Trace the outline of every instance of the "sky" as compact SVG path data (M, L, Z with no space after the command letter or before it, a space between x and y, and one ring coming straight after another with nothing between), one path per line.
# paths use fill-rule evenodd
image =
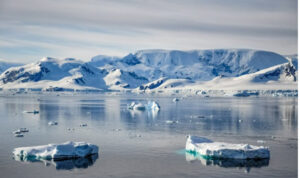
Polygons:
M266 50L284 54L297 54L297 0L183 0L51 0L0 0L0 58L7 61L27 63L36 61L45 56L61 58L71 57L87 61L92 57L98 55L122 56L143 49L171 49L182 50L228 48L245 48Z

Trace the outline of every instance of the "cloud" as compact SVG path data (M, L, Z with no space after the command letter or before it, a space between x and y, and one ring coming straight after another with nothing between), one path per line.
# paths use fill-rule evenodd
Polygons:
M203 48L251 48L269 50L281 53L295 53L297 49L297 0L291 0L226 0L189 0L185 1L173 0L149 1L151 0L131 0L127 1L117 0L106 1L102 0L13 0L3 0L0 3L0 34L0 46L1 58L29 61L35 61L37 57L46 56L78 57L87 60L91 57L100 53L111 55L122 55L140 49L150 48L181 49L185 50Z

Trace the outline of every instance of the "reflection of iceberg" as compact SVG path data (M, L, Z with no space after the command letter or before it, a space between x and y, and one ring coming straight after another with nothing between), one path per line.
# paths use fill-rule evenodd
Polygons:
M188 136L186 144L186 149L187 151L199 154L206 158L211 159L209 158L218 159L263 159L268 158L270 157L270 153L268 148L267 147L259 146L255 146L247 144L236 144L220 142L214 142L208 139L194 136Z
M160 107L158 103L154 101L149 101L146 106L147 110L152 111L159 111L160 109Z
M142 111L146 109L145 105L141 104L143 103L138 103L132 102L128 107L129 110L138 110Z
M193 161L199 160L203 165L208 166L217 166L227 168L236 168L234 167L241 168L246 168L248 173L252 167L258 168L266 166L270 165L269 164L269 159L208 159L204 157L197 153L193 152L189 152L187 151L185 155L186 155L186 161L191 162L195 162Z
M143 110L152 111L159 111L160 109L160 107L158 103L154 101L148 101L148 103L146 104L139 103L133 102L129 105L128 104L128 109L131 110L136 110L145 111Z
M56 166L54 167L58 170L69 170L77 168L88 168L88 167L93 165L98 158L98 154L95 154L85 157L76 158L60 160L56 160L50 159L51 160L35 159L28 159L23 157L15 156L14 157L15 160L18 161L29 163L36 163L34 162L44 163L46 166L51 165Z
M81 158L89 156L89 155L98 154L98 146L89 143L81 142L66 142L62 144L51 144L38 146L28 147L23 147L15 148L13 152L14 155L20 157L20 160L29 160L42 159L47 160L52 159L56 159L56 160L60 159Z

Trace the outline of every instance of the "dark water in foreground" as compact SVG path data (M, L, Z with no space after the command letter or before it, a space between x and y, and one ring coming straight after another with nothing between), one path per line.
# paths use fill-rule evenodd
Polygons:
M160 104L161 109L158 113L146 112L133 112L127 110L127 105L133 101L145 102L149 99L142 97L94 95L78 96L36 96L27 96L0 97L0 177L21 177L25 178L44 177L192 177L297 177L297 129L298 107L297 98L185 98L176 103L172 102L172 98L168 97L162 98L151 98ZM194 155L186 154L184 150L187 134L202 136L218 141L237 143L245 143L269 146L271 153L271 160L255 161L232 161L228 160L218 161L208 161ZM11 152L15 147L39 145L64 142L69 140L90 142L100 147L99 155L84 159L57 161L45 161L23 162L14 160ZM15 138L12 132L21 127L27 127L30 131L22 138ZM39 110L40 114L33 114L23 113L24 110L31 111L35 109ZM48 121L58 121L58 126L49 126ZM87 123L88 127L79 127L82 123ZM165 122L172 119L173 124Z

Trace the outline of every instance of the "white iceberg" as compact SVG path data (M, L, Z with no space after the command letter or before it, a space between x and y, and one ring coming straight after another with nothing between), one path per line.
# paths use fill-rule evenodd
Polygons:
M205 158L212 159L265 159L270 158L270 153L268 148L263 146L255 146L247 144L236 144L220 142L214 142L208 139L200 137L194 136L188 136L186 143L186 151L199 154L203 157Z
M15 148L13 151L14 156L19 158L23 160L34 160L47 159L45 160L53 159L57 160L64 159L70 159L75 158L86 157L94 154L98 154L98 146L89 143L83 142L69 142L71 141L60 144L51 144L38 146L28 147L23 147Z

